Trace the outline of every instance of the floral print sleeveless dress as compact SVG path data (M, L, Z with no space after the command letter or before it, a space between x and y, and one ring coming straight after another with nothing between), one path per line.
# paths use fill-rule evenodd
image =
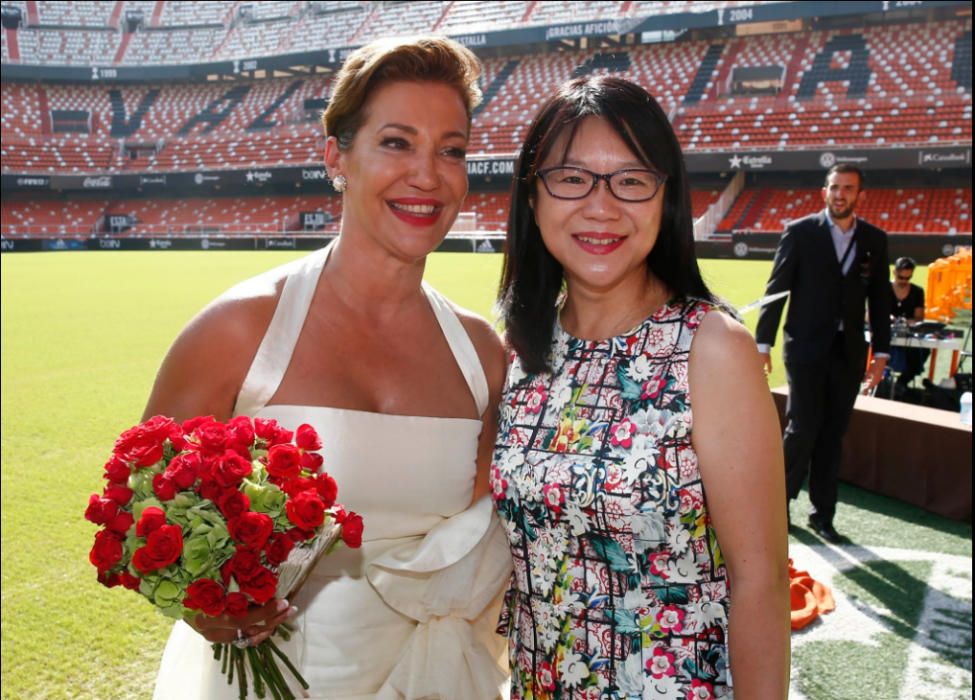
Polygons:
M696 455L691 445L692 416L688 388L688 354L695 331L712 305L697 300L670 301L631 332L603 341L586 341L571 337L556 323L551 360L552 373L527 375L514 357L502 401L499 436L491 471L491 484L497 508L511 543L514 568L498 631L509 638L512 700L650 698L693 700L732 697L727 661L728 580L723 558L710 523Z

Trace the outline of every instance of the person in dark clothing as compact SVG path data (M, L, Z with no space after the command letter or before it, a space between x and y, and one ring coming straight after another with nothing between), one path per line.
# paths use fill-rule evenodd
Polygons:
M789 291L789 307L784 327L784 360L790 392L786 409L788 423L783 437L788 499L796 499L809 472L809 494L813 507L808 524L820 537L835 544L843 540L833 525L838 495L838 476L842 442L862 380L870 390L883 376L890 350L890 290L886 232L854 216L857 204L863 196L863 173L857 168L844 164L830 168L822 191L826 210L790 223L780 240L765 294ZM771 372L770 348L774 341L786 299L764 306L757 322L756 341L767 372ZM868 307L873 359L864 377L867 355L864 327L864 308Z
M890 289L891 315L896 328L903 327L906 332L911 324L924 321L925 303L925 294L923 288L910 282L917 264L911 257L899 257L895 263L895 274ZM905 347L893 347L891 354L890 367L899 373L895 384L902 392L922 370L930 352L925 348Z
M895 276L891 284L891 314L894 319L902 318L910 322L919 322L924 320L925 296L923 288L911 282L916 265L915 261L909 257L899 257L895 263Z

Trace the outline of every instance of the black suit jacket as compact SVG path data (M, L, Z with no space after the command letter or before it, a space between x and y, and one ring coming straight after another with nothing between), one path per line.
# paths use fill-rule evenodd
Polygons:
M863 334L865 305L869 310L869 321L874 352L889 353L890 344L889 269L886 232L858 218L854 232L855 258L846 275L842 273L824 210L790 223L780 240L765 294L789 291L789 307L784 327L784 360L791 363L813 363L826 359L842 320L844 339L849 363L865 367L867 346ZM756 330L756 342L773 345L786 298L762 307Z

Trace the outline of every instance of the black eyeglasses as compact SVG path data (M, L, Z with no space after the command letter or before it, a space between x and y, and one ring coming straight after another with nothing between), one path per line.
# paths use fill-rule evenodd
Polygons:
M904 276L900 275L896 275L896 278L900 281L908 282L912 280L912 275Z
M625 169L605 174L596 173L580 167L560 166L541 170L537 173L549 194L554 198L568 200L576 200L585 198L591 193L600 180L605 180L611 194L622 201L633 202L644 202L653 199L666 179L667 175L648 169Z

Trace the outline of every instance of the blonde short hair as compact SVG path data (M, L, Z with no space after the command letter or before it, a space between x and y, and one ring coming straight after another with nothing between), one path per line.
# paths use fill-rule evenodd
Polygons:
M356 49L345 61L336 78L329 104L322 117L326 136L336 136L340 150L349 148L356 133L366 118L364 106L368 98L377 87L388 82L409 81L442 83L454 88L463 100L466 109L469 125L475 108L483 98L477 82L481 74L481 62L471 51L457 42L447 38L430 36L410 39L381 39Z

